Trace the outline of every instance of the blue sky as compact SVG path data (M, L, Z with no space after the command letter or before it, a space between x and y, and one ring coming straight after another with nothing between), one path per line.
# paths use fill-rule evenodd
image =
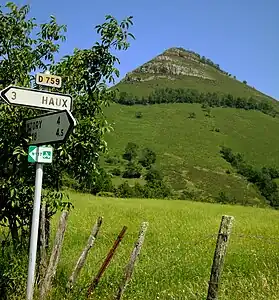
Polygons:
M95 25L103 23L105 15L110 14L121 20L130 15L134 16L134 25L131 30L136 38L127 52L118 53L121 63L119 67L121 78L128 72L159 54L168 48L177 46L193 50L217 63L225 70L234 75L240 80L247 80L248 84L279 100L279 0L190 0L147 0L134 1L122 0L115 1L111 0L104 1L82 0L77 1L55 0L44 1L40 0L16 0L16 4L31 4L31 15L36 17L38 22L45 22L52 13L57 17L58 22L68 25L67 40L61 48L61 55L70 54L74 47L81 48L90 47L98 38L94 29ZM7 1L0 0L3 6Z

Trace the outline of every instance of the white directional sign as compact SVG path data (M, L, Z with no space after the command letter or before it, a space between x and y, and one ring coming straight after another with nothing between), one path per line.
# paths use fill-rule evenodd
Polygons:
M45 74L39 73L37 74L36 75L36 83L40 85L52 87L60 88L62 84L62 78L59 76L49 74Z
M26 120L25 123L26 132L32 137L30 144L35 145L50 144L60 142L64 142L68 137L71 132L76 125L76 121L72 115L69 111L65 110L60 112L50 113Z
M2 90L0 94L4 101L5 101L9 104L13 105L17 105L31 107L44 110L56 110L54 111L63 110L67 110L72 111L72 107L73 103L71 96L63 94L28 88L19 87L10 85L6 88Z

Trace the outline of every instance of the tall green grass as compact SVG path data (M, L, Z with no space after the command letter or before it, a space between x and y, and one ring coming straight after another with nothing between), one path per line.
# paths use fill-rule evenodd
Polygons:
M142 199L126 199L100 198L85 194L80 194L71 192L70 197L76 207L70 214L61 257L51 299L85 299L86 290L89 284L96 274L118 234L124 225L128 226L128 230L116 254L95 291L93 299L112 299L116 293L123 271L124 267L128 260L138 233L139 227L142 221L149 221L149 226L144 244L132 279L126 291L124 299L152 300L159 299L205 299L209 280L217 233L222 215L227 214L235 217L233 232L230 240L220 287L220 300L239 300L278 299L279 295L278 255L279 247L278 229L279 231L278 212L273 210L212 204L197 203L186 201ZM98 216L104 216L104 222L94 247L90 253L73 292L65 295L63 289L86 242L92 227ZM58 221L58 216L53 220L54 228Z

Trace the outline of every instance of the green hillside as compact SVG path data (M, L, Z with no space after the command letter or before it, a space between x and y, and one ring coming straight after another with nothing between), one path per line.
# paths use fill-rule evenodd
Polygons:
M206 101L206 93L215 93L219 96L230 94L234 97L241 97L245 100L253 98L260 105L268 103L268 109L249 107L245 109L232 108L222 104L208 106L204 101L190 101L199 103L172 103L182 101L174 101L170 103L146 105L123 105L116 103L105 109L105 114L115 130L106 136L111 157L115 155L120 162L104 164L108 172L117 167L123 168L124 163L121 159L124 149L128 142L136 143L141 149L147 147L155 151L157 158L156 165L163 173L168 183L177 191L188 190L196 192L200 200L213 198L223 192L236 198L239 203L264 203L263 198L257 188L236 172L235 168L223 159L220 153L220 146L228 146L235 152L240 152L249 163L256 167L274 167L279 168L279 157L277 147L279 140L278 133L279 119L270 113L270 107L277 112L278 108L277 101L269 97L230 76L211 61L203 62L205 58L198 58L197 54L187 52L183 50L173 48L130 73L116 86L124 97L136 97L138 103L157 89L167 88L175 90L180 89L180 95L183 95L182 89L192 89L200 93L204 93ZM119 183L126 179L114 175L114 182ZM130 180L131 184L137 181L144 183L143 178ZM157 96L157 101L161 102L159 92ZM167 95L163 93L162 100Z

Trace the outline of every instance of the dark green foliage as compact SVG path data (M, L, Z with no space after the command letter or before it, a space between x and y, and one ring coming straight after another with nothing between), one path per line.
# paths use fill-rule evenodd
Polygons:
M133 188L134 197L137 198L146 198L146 187L137 182L136 182Z
M120 176L121 175L121 171L120 168L114 168L111 172L112 175L116 176Z
M140 165L139 165L135 162L130 161L127 165L125 170L122 176L124 178L140 178L141 174L141 169Z
M211 109L208 107L204 109L205 113L205 116L210 118L211 117L212 117L211 113Z
M200 191L193 190L189 189L185 189L179 194L178 199L183 200L188 200L199 201L201 200L202 192Z
M81 189L84 191L88 191L93 194L96 194L102 191L110 192L113 191L113 186L112 182L111 177L103 168L100 168L98 171L94 172L91 173L91 183L88 187L88 184Z
M190 112L188 118L192 119L196 118L196 113L194 112Z
M69 175L68 173L64 172L62 174L62 185L63 187L67 187L75 190L79 190L80 189L80 185L77 180L76 180Z
M115 194L112 192L108 192L102 191L98 193L97 192L97 196L102 197L115 197Z
M218 203L223 204L236 204L237 202L236 198L234 196L232 197L226 194L225 192L221 191L217 197L215 197L215 201Z
M134 197L139 198L164 198L172 196L172 191L170 187L164 182L162 174L156 169L152 168L147 171L147 173L145 177L146 181L146 185L141 185L136 182L134 186L129 186L128 182L126 181L119 186L119 187L115 189L115 193L116 197L130 198ZM131 172L134 177L134 171L135 165L132 163L130 163ZM124 173L123 176L124 178Z
M142 154L141 157L139 161L142 166L146 168L150 168L152 164L154 164L156 161L156 153L150 149L149 148L145 148L142 150Z
M113 157L110 156L105 158L105 162L109 164L115 164L119 163L119 159L117 157L113 156Z
M127 181L125 181L125 182L118 186L118 187L115 192L115 196L117 197L126 198L133 198L134 196L134 190L132 186L131 188Z
M242 155L238 153L234 154L230 148L222 146L220 151L224 159L230 163L236 169L238 173L245 177L248 181L256 185L261 193L263 197L265 197L268 203L275 208L279 208L279 195L277 183L272 179L279 178L279 170L272 168L263 167L262 169L258 169L246 163Z
M251 97L247 98L241 97L237 97L230 94L223 94L214 92L203 93L193 89L186 89L178 88L180 89L166 88L158 88L145 97L144 96L140 99L131 94L121 92L121 98L119 95L114 101L120 104L127 105L151 104L170 103L201 103L203 108L214 107L229 107L242 109L249 110L257 110L269 115L274 116L278 115L278 112L270 102L262 100L263 101L258 101Z
M145 192L146 192L145 196L148 198L164 198L171 197L172 193L172 191L170 187L162 180L156 180L152 181L148 181L146 185L145 186Z
M220 132L220 128L219 128L216 127L212 129L212 131L220 133L218 132Z
M143 116L142 112L139 111L135 113L136 118L142 118Z
M131 161L135 159L138 155L138 145L134 144L136 143L130 142L129 142L125 148L125 153L124 151L123 158L126 160Z
M148 183L151 182L162 181L163 179L162 173L158 170L154 168L152 168L146 173L145 178Z
M242 82L245 84L247 84L247 81L245 80Z

